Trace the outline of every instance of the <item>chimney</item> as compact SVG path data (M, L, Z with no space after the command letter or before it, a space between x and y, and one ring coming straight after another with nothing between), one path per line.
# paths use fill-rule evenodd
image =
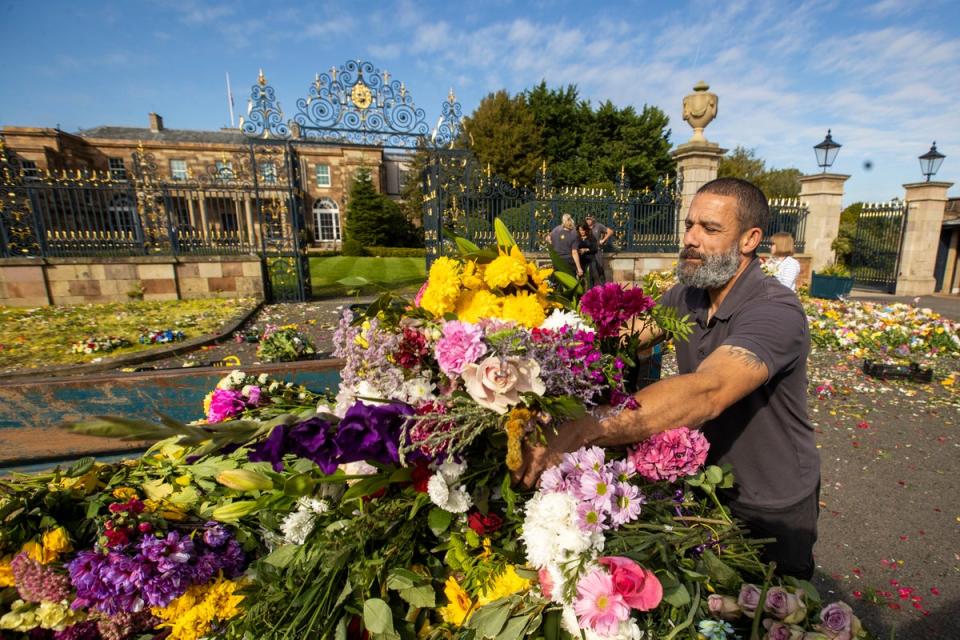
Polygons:
M155 113L148 113L149 121L149 127L151 132L159 132L163 130L163 120L161 116Z

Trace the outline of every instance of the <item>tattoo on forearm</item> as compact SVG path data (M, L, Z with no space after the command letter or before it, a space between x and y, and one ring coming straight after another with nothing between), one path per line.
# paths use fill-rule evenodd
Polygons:
M749 367L755 369L760 369L766 366L760 358L750 351L744 348L735 346L729 346L727 348L730 354L734 356L739 361Z

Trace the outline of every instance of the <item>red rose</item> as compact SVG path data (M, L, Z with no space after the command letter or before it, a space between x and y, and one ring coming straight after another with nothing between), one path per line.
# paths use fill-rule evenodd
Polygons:
M497 531L502 526L503 522L502 518L492 512L486 515L484 515L477 510L468 516L468 525L479 535L486 535Z

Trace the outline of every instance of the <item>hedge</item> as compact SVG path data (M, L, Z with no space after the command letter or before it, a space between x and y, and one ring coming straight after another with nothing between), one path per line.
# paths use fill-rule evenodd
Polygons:
M365 248L367 255L378 257L425 257L426 253L426 248L394 247L381 247L369 246Z

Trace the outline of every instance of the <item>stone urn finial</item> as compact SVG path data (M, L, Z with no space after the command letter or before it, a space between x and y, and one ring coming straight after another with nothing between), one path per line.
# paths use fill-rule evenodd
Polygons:
M708 142L702 133L707 125L716 117L718 109L718 100L717 95L709 91L709 86L705 81L700 81L693 87L694 93L688 94L683 100L683 118L693 128L694 133L689 142L693 143L697 142L702 143Z

